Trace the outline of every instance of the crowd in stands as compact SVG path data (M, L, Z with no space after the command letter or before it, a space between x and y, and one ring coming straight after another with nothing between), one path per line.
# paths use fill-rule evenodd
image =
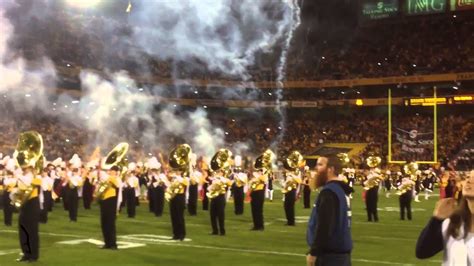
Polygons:
M243 113L238 113L231 115L210 109L208 113L212 126L220 128L226 132L225 137L226 148L238 149L237 143L244 143L248 147L242 151L243 155L255 155L270 147L278 151L278 156L282 158L293 150L299 150L305 155L312 155L318 148L327 143L366 143L366 147L355 161L362 163L367 156L374 154L386 159L388 154L387 133L387 118L384 114L378 115L368 112L351 112L350 114L329 116L319 115L310 112L290 111L287 115L286 122L282 123L278 115L273 114ZM34 116L20 113L13 116L3 109L0 119L0 152L6 154L11 153L15 147L18 133L28 130L36 130L42 134L45 142L45 154L48 159L52 160L57 157L70 158L75 152L87 159L96 144L93 132L89 132L79 125L59 118L40 116L38 111ZM472 164L472 149L462 146L472 140L474 132L474 123L472 117L455 115L439 117L438 126L438 158L445 164L449 161L454 161L461 165ZM150 152L155 153L160 152L165 156L169 151L159 149L165 146L172 147L182 142L191 142L178 136L167 136L159 142L167 143L156 147L146 147L134 145L139 129L131 136L121 136L132 145L130 155L135 159L145 156ZM407 130L417 129L421 132L430 130L430 116L421 114L417 116L401 116L396 118L393 123L399 125ZM418 155L413 159L422 160L432 160L433 152L432 148L426 148L426 154ZM393 154L393 160L404 156L394 137ZM116 129L117 132L128 132L121 129ZM460 158L456 157L461 150Z
M378 22L358 27L353 37L345 41L333 41L329 39L317 44L309 43L301 43L301 38L295 39L288 57L286 75L286 80L305 80L344 79L368 77L401 76L424 74L474 71L474 14L467 12L454 18L450 16L432 18L423 16L411 19ZM79 15L64 11L57 11L55 15L48 18L31 17L28 23L22 25L12 46L23 51L27 58L41 57L45 54L62 66L103 70L127 70L133 75L150 74L154 77L163 78L199 79L209 80L222 79L231 79L240 80L242 77L230 77L222 73L213 72L207 69L204 62L200 62L198 58L184 61L164 60L148 55L143 51L133 51L133 57L128 49L135 47L122 47L119 42L119 38L126 38L129 31L126 20L115 23L123 23L114 37L106 32L109 21L100 16ZM257 55L256 65L249 68L250 80L257 81L274 80L280 54L276 48L275 53Z

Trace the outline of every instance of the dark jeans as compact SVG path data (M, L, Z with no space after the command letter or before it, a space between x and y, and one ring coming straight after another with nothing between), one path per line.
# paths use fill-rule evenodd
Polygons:
M324 254L319 256L318 256L316 260L315 266L351 266L351 255L349 254Z

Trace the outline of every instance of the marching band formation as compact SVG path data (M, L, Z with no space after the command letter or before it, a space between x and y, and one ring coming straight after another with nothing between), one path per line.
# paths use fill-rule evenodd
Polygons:
M39 223L48 223L48 213L53 210L53 205L62 202L64 209L68 211L70 222L78 222L78 208L81 200L85 209L90 209L94 199L98 202L100 209L100 221L104 242L103 249L117 249L115 224L117 215L122 209L126 209L127 217L134 218L141 200L146 198L149 203L149 211L158 217L162 216L166 201L169 202L173 239L182 241L186 238L185 210L192 216L198 215L198 199L202 198L202 210L209 210L211 223L212 235L226 235L225 224L225 213L226 203L233 198L235 216L244 214L244 201L249 198L253 223L251 230L264 231L264 198L273 199L273 186L279 183L284 197L283 205L288 226L295 226L295 202L302 195L304 208L310 208L311 184L312 172L299 152L295 151L289 154L283 162L282 178L277 178L274 169L276 159L272 150L267 150L255 159L252 173L243 168L242 158L225 149L219 149L208 163L196 156L189 145L185 144L180 145L171 151L168 162L164 162L161 156L149 158L146 162L127 162L128 143L120 143L106 157L94 156L85 164L76 154L67 162L59 158L51 162L44 161L42 137L37 132L31 131L22 133L19 138L16 150L12 157L6 156L0 161L0 182L3 190L4 222L6 226L12 226L12 216L15 208L19 210L19 225L20 245L24 254L19 261L34 261L38 259L39 241L38 231ZM412 219L411 206L412 196L418 202L420 193L424 191L426 200L432 192L437 179L433 170L419 171L417 163L411 163L405 166L402 172L383 171L378 167L381 161L380 157L372 156L365 161L370 169L366 172L346 167L341 174L350 187L360 183L364 188L364 192L368 221L378 222L377 205L379 189L384 188L388 198L395 189L400 199L400 211L401 219Z

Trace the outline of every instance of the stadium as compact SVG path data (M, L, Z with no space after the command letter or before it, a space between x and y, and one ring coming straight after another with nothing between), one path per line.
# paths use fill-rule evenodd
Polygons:
M187 265L474 265L474 1L466 0L145 0L0 0L0 221L0 265Z

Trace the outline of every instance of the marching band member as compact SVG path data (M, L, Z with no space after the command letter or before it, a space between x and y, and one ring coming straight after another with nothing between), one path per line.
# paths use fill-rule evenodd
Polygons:
M253 222L254 227L250 230L264 231L263 208L265 196L265 184L267 183L268 177L264 174L262 170L257 171L253 172L253 177L250 181L251 197L251 207Z
M283 183L283 187L282 192L284 195L284 208L288 226L295 226L295 212L294 207L296 199L297 190L302 182L301 177L300 167L304 162L303 156L297 151L293 151L287 157L283 164L285 169L284 176L285 179Z
M84 209L90 209L93 200L94 188L93 184L97 178L98 172L97 167L99 163L98 160L97 160L90 162L87 164L86 171L84 171L83 176L83 185L82 189L83 199L83 203Z
M425 196L425 200L428 200L430 196L434 189L434 185L436 181L436 175L433 170L432 168L429 169L424 172L424 173L426 176L423 181L422 184L424 188Z
M206 192L208 189L209 184L210 186L210 178L211 174L209 169L204 173L203 178L203 180L202 191L204 191L203 195L202 204L203 205L202 209L206 211L209 210L209 199Z
M198 187L201 182L203 175L199 169L194 171L193 172L190 178L190 184L188 188L188 211L189 215L193 216L197 215L197 211L198 191Z
M158 161L156 157L153 157L149 159L147 164L149 169L148 177L149 177L150 198L149 200L152 205L153 211L156 217L161 217L163 213L165 192L168 181L165 174L159 172L162 166Z
M275 178L273 173L269 175L268 174L268 179L266 189L266 198L270 200L271 203L273 200L273 196L274 192L273 187L273 182Z
M213 178L212 176L210 187L209 185L207 195L210 200L210 215L212 230L212 235L216 235L220 234L222 236L226 235L225 226L225 214L226 196L227 188L232 185L232 181L224 176L226 175L223 170L218 170L220 171L215 172Z
M128 175L127 173L126 179L124 183L124 190L123 192L127 209L127 214L129 218L134 218L136 213L136 196L139 195L140 188L139 187L139 181L137 175L136 177L135 167L133 163L130 163L128 168L132 171Z
M419 170L417 170L414 177L416 181L415 182L415 189L414 194L415 192L415 197L414 201L416 202L420 202L419 197L420 191L421 193L422 185L422 180L421 171Z
M390 193L392 186L391 170L387 170L385 174L386 174L386 178L384 180L384 186L386 194L386 198L388 198L390 197Z
M4 224L7 226L12 226L12 219L14 208L10 199L10 194L17 185L17 181L16 177L13 173L15 169L15 163L13 159L8 159L10 160L6 160L6 164L4 168L3 183L4 189L3 198L3 202Z
M295 212L294 207L295 205L297 188L299 187L302 182L301 178L300 173L289 173L285 176L285 180L283 186L284 202L284 206L287 223L286 225L291 226L295 226Z
M304 170L304 177L302 182L303 190L303 199L304 209L309 209L310 207L311 189L310 185L311 173L308 166L305 166Z
M183 241L186 235L184 214L185 206L185 195L186 187L190 184L187 178L183 177L179 171L170 171L170 185L167 190L167 194L166 196L169 201L171 219L173 234L172 240L179 240Z
M234 174L234 181L232 185L232 190L234 201L234 213L237 215L242 215L244 212L245 188L248 178L246 173L242 172L240 168L238 168Z
M367 165L371 168L368 175L367 174L367 179L364 183L364 188L367 192L366 193L366 209L369 223L373 221L378 222L377 204L378 202L378 193L380 181L384 179L379 168L377 168L381 161L380 157L373 156L369 156L366 161L367 161Z
M381 176L380 175L380 171L377 167L376 169L372 169L369 173L367 177L367 179L364 183L364 189L366 189L367 190L366 195L366 202L365 200L368 220L370 222L374 221L378 223L378 215L377 211L378 195L379 183L377 182L371 183L370 180L374 180Z
M102 249L109 249L116 250L117 248L116 237L116 233L117 197L118 199L117 191L120 186L119 167L114 165L105 173L100 173L99 185L97 186L100 209L101 227L104 240L105 243Z
M80 174L79 168L76 168L77 165L74 165L72 170L68 176L68 185L67 185L69 189L68 194L68 205L69 217L71 222L77 222L78 207L79 201L79 188L82 187L83 178Z
M40 222L43 223L47 223L48 219L48 213L51 209L52 203L53 202L52 195L52 190L54 183L54 179L50 177L48 172L48 168L44 168L42 173L42 177L41 188L43 195L43 202L40 215Z
M39 254L39 228L40 206L39 195L40 193L41 179L34 174L34 168L31 166L26 166L22 168L23 173L18 175L17 191L25 190L28 188L32 189L30 193L27 197L25 202L21 204L19 218L19 228L20 244L23 255L16 261L34 261L38 260ZM15 192L12 192L11 197L14 202Z
M413 192L413 187L415 186L415 182L413 181L408 177L403 177L399 183L398 188L399 192L397 193L399 196L400 214L400 218L401 220L405 220L405 209L408 220L412 219L411 203Z

